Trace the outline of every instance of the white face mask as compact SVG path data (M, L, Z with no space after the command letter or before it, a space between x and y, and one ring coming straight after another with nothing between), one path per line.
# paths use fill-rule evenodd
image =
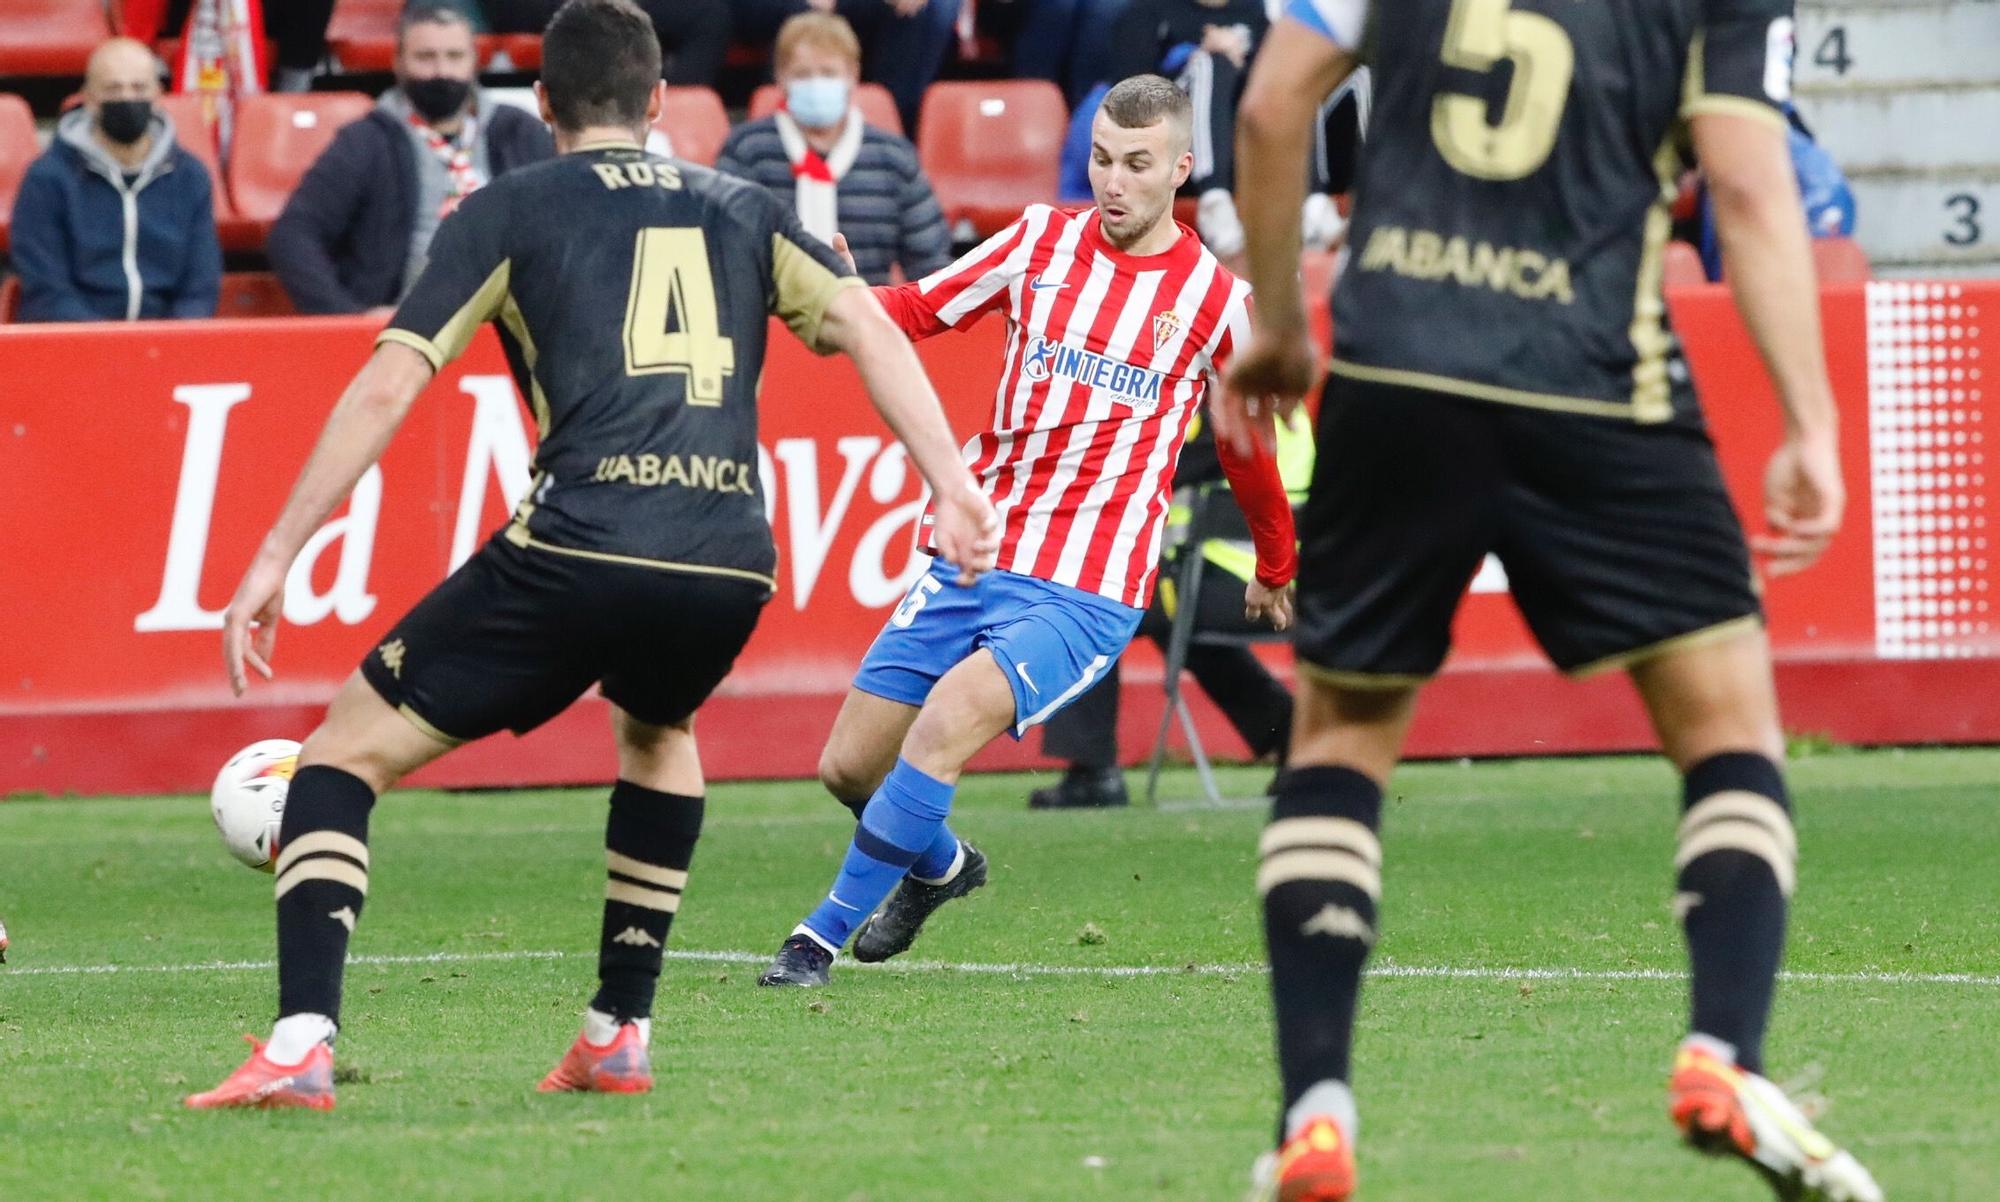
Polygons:
M785 85L786 107L796 121L806 128L826 128L839 124L846 117L850 101L848 80L828 75L791 80Z

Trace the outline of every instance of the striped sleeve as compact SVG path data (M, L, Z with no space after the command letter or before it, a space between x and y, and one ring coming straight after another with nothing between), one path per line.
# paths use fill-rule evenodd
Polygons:
M996 233L964 256L918 281L890 291L905 293L897 299L900 309L924 316L920 324L941 329L965 329L1010 299L1010 287L1025 270L1034 247L1054 211L1045 205L1031 206L1015 223ZM907 330L912 329L910 322L902 322ZM898 307L890 308L892 315L898 314Z

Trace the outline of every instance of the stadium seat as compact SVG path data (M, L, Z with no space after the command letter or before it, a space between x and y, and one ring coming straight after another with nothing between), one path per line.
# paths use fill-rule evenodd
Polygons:
M214 135L206 121L204 99L196 94L175 93L160 96L158 105L174 124L177 144L203 164L211 176L214 214L219 239L227 250L254 250L261 246L262 230L256 223L242 220L231 202Z
M300 179L342 126L366 116L375 102L363 93L329 93L307 94L268 94L245 97L238 103L228 167L229 190L237 215L257 226L261 234L267 232Z
M389 71L394 57L397 25L404 0L338 0L327 30L327 44L345 71Z
M861 111L866 123L899 135L904 135L903 125L892 94L880 84L863 83L856 89L854 101ZM783 98L782 88L774 83L757 88L750 97L747 116L748 120L758 120L768 116L781 106Z
M1821 237L1812 240L1812 253L1817 279L1820 284L1867 282L1872 276L1871 266L1865 253L1855 240L1845 237Z
M7 0L0 4L0 76L82 76L90 52L112 34L103 0Z
M928 88L920 114L918 154L953 231L966 222L979 237L1006 227L1031 203L1055 203L1059 193L1059 165L1068 114L1059 88L1040 80L941 82Z
M31 110L20 96L0 93L0 252L6 249L14 202L23 178L29 167L41 151Z
M1693 245L1684 241L1671 241L1666 248L1663 265L1663 285L1668 287L1708 283L1706 273L1698 251Z
M707 166L713 166L729 131L728 115L719 96L711 89L704 87L668 87L662 114L653 126L667 135L676 157Z
M223 274L217 311L217 317L271 317L296 315L297 310L276 275L269 272L232 272Z
M0 324L8 324L14 322L18 312L20 293L19 277L10 274L0 281Z
M505 53L515 70L523 72L537 72L541 64L541 36L534 34L510 34L499 36L497 40L499 50Z

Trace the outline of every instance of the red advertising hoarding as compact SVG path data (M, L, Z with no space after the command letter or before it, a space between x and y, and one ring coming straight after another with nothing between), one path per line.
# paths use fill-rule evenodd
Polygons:
M218 633L221 611L341 387L367 355L374 324L361 318L0 329L0 630L0 791L137 791L202 787L230 750L257 737L304 735L333 690L399 615L497 527L528 483L533 431L490 334L432 384L381 463L305 550L288 591L275 680L237 702L222 681ZM1982 448L2000 283L1895 283L1828 288L1823 307L1850 490L1846 528L1825 561L1807 575L1771 582L1767 598L1790 726L1863 741L2000 739L2000 640L1991 629L1987 514L1994 495ZM759 470L781 557L778 590L744 659L700 723L705 759L715 777L807 775L856 662L917 568L910 538L921 486L843 360L818 360L775 329L762 392ZM1454 657L1423 705L1411 750L1426 755L1605 750L1646 745L1637 705L1621 680L1569 684L1549 673L1506 599L1504 576L1489 563L1461 608ZM1673 303L1733 491L1750 525L1759 511L1758 482L1779 421L1752 347L1722 288L1690 288ZM601 702L589 700L526 740L504 736L453 754L418 779L443 785L601 781L613 768ZM921 351L961 436L984 423L999 365L1002 327L990 321L969 334L932 339ZM1128 655L1127 753L1141 752L1158 713L1158 658L1144 645ZM1000 741L982 765L1039 763L1033 747Z

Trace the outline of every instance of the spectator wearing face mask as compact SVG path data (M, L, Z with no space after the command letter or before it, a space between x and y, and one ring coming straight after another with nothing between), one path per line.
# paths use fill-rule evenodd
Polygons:
M400 23L395 64L397 85L382 95L374 112L342 129L301 181L269 234L266 253L299 312L311 314L353 313L396 303L422 272L436 228L464 197L505 171L553 157L554 145L548 129L534 115L489 101L477 90L473 32L463 14L447 6L418 4L406 9Z
M915 132L925 91L936 78L956 38L955 27L966 0L732 0L735 37L754 44L768 41L793 17L812 13L839 16L866 45L866 78L887 87L894 99L905 130Z
M807 231L831 245L836 232L844 234L858 274L872 284L890 283L892 267L899 266L906 278L918 278L950 262L950 232L909 140L866 124L852 100L859 77L860 45L853 30L840 16L808 12L789 19L779 31L774 56L776 76L785 93L784 107L773 116L734 128L720 153L717 169L755 181L792 205Z
M18 320L38 322L208 317L216 311L221 273L221 255L214 224L211 181L203 165L177 145L171 121L152 104L160 91L153 55L142 43L121 37L98 46L88 61L83 105L60 119L53 142L26 172L13 213L12 262L22 284Z

